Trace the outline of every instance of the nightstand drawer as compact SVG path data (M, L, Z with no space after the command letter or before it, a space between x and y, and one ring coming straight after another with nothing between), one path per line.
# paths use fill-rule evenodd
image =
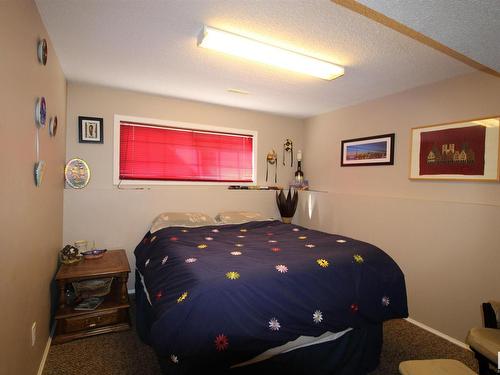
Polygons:
M65 318L62 322L65 328L64 331L67 333L84 330L87 330L113 324L120 322L120 315L118 310L112 310L108 311L104 311L97 314L91 315L87 314L80 316L71 317Z

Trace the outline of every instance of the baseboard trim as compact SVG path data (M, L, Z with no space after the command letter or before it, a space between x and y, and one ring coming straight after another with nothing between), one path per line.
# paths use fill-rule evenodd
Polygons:
M55 322L52 326L44 351L39 367L37 374L38 375L42 375L47 357L50 349L52 338L54 334L55 330Z
M415 325L436 335L452 343L465 349L470 351L471 350L469 346L465 343L452 337L422 323L411 318L406 318L404 319Z

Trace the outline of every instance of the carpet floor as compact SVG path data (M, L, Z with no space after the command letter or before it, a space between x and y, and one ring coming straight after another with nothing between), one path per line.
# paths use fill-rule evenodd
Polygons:
M106 334L78 340L63 344L51 346L42 375L86 375L90 374L109 375L157 375L161 374L156 357L152 349L141 342L136 333L134 327L130 331ZM406 321L398 319L386 322L384 326L384 343L379 367L369 375L399 375L398 366L401 361L412 359L450 358L459 360L477 372L477 364L472 353ZM134 312L132 307L131 316L134 322Z

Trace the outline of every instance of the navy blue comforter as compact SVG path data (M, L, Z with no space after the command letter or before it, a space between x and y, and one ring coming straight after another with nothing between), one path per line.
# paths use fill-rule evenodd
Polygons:
M135 250L137 268L143 276L152 306L154 321L151 328L150 339L159 356L167 359L173 368L184 367L187 371L200 365L226 369L235 364L243 362L270 348L281 345L302 335L318 336L327 331L338 332L350 327L359 328L389 319L407 317L406 291L403 273L391 257L373 245L341 236L329 234L275 221L267 221L233 225L224 225L189 228L171 227L147 234Z

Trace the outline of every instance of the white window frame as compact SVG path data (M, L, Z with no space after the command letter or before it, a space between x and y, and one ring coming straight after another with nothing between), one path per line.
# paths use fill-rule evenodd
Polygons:
M236 184L244 186L249 186L256 185L257 181L257 144L258 132L253 130L223 127L201 124L155 119L114 114L113 159L113 185L132 185L136 186L145 185L221 185L226 186ZM177 128L224 133L231 133L252 136L252 182L235 182L197 181L167 180L120 180L119 175L120 171L119 167L120 159L120 126L121 122L129 122L171 128Z

